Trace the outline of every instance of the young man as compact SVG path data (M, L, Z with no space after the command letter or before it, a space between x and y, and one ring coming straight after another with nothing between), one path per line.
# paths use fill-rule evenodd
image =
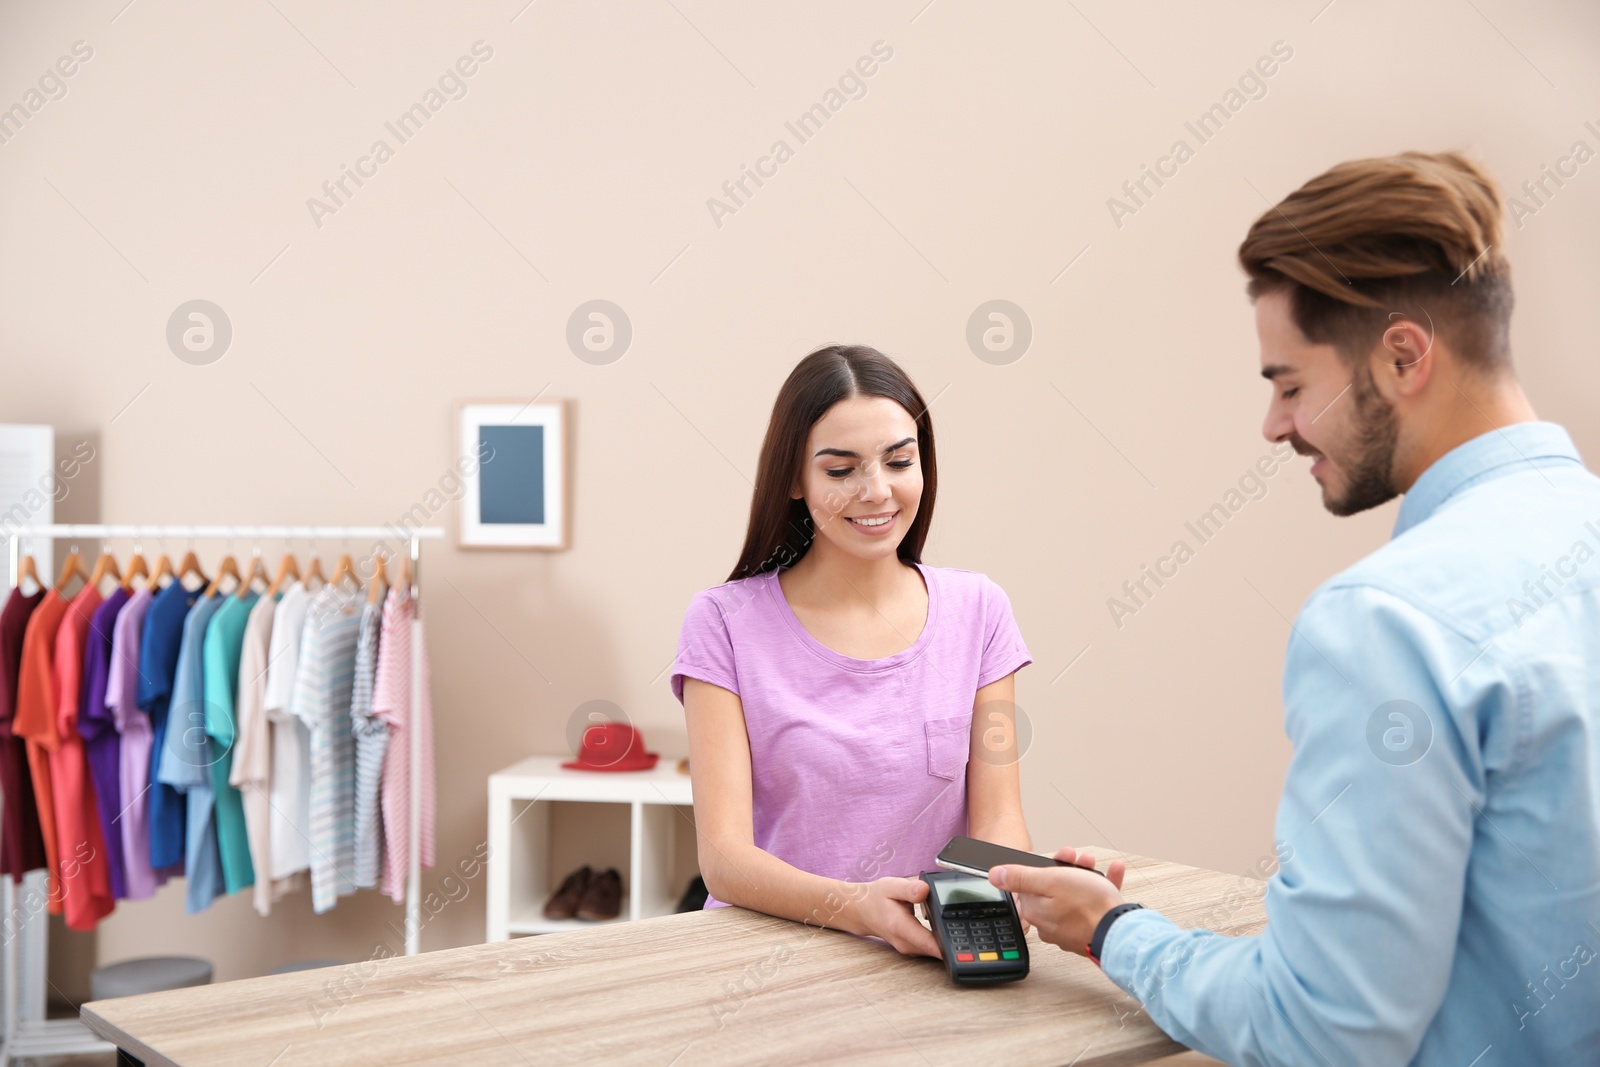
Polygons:
M1287 731L1295 747L1275 825L1282 865L1266 886L1267 930L1247 939L1188 930L1122 899L1120 860L1102 877L1082 871L995 867L990 881L1020 894L1021 913L1050 942L1091 957L1175 1039L1231 1064L1600 1064L1600 486L1561 427L1537 420L1513 373L1507 333L1513 297L1500 234L1501 200L1490 178L1462 156L1413 154L1343 163L1310 182L1256 220L1239 252L1255 305L1263 374L1273 386L1263 433L1310 457L1327 509L1348 516L1405 494L1391 542L1320 587L1305 604L1289 639L1284 680ZM1092 856L1064 848L1058 857L1092 864Z

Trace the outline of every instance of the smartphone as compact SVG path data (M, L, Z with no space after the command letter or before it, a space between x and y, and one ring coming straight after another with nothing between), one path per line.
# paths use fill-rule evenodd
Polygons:
M1094 868L1070 863L963 836L957 836L952 838L935 859L936 866L985 878L992 866L1012 864L1046 868L1059 867L1071 867L1104 875Z

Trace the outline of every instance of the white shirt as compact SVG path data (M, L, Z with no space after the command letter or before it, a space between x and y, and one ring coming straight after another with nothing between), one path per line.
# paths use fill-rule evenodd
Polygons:
M275 610L269 648L269 664L263 708L273 725L270 794L272 811L270 829L271 878L280 879L309 868L310 823L309 816L309 736L305 725L290 712L290 701L299 660L299 651L310 598L302 582L294 582L285 588Z

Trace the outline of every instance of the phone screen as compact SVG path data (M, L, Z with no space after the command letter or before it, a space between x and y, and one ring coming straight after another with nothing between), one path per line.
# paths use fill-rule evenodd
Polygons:
M949 905L982 902L1003 902L1006 898L1003 891L993 886L984 879L974 878L954 878L942 879L934 883L940 904Z

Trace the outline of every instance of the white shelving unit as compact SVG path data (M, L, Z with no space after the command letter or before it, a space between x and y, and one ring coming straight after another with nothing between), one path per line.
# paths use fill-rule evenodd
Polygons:
M607 772L562 769L562 757L531 757L489 776L487 885L487 941L504 941L511 937L595 926L593 920L546 920L542 914L544 903L571 870L586 864L598 870L615 866L622 874L625 901L619 921L670 914L697 867L690 779L665 758L649 771Z

